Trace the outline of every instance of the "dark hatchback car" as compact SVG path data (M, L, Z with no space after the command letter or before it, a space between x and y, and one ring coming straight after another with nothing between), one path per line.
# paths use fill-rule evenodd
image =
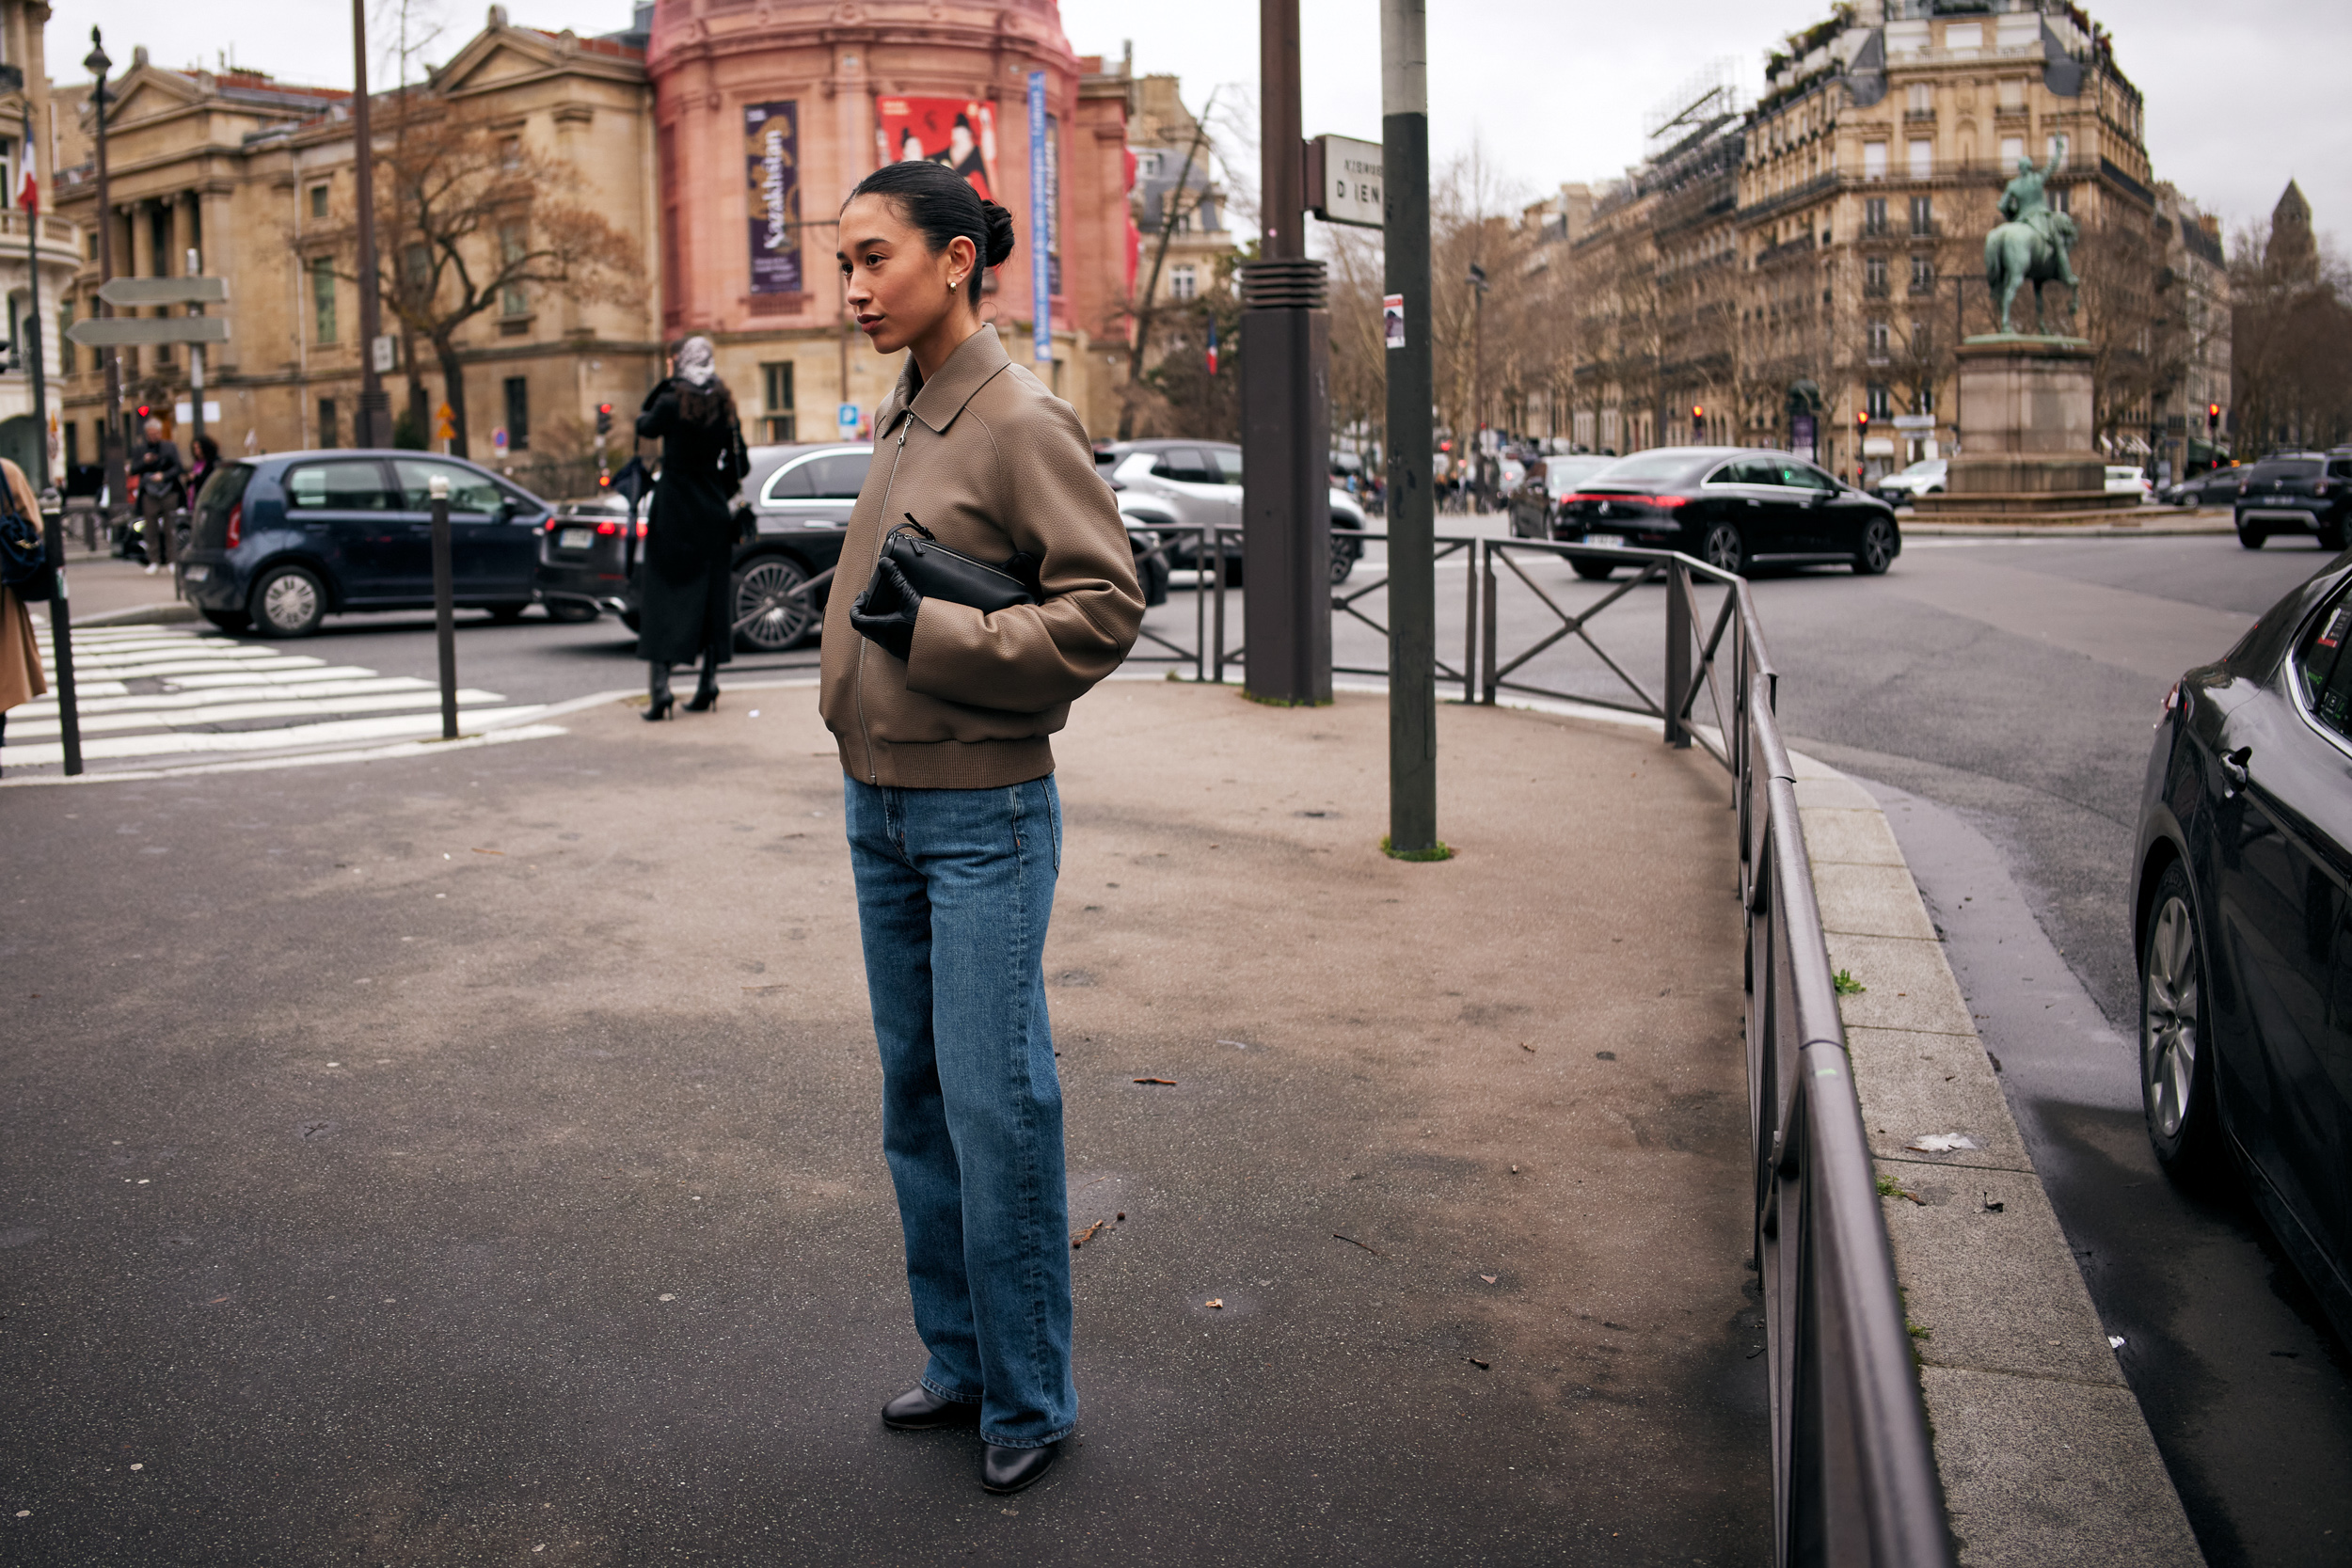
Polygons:
M1531 459L1520 483L1505 497L1513 537L1546 539L1553 537L1563 499L1575 493L1581 483L1617 462L1614 456L1585 454L1565 454Z
M2132 901L2141 981L2140 1067L2148 1132L2159 1161L2175 1177L2196 1178L2233 1164L2243 1174L2269 1225L2320 1294L2340 1331L2352 1339L2352 564L2337 562L2275 604L2221 661L2188 671L2167 696L2145 777Z
M181 568L184 597L217 626L280 637L308 636L327 613L426 609L433 604L430 482L437 476L449 480L455 603L510 620L520 617L532 604L539 538L551 508L527 490L462 459L413 451L299 451L230 463L207 481L192 514L188 547Z
M1553 537L1565 542L1676 549L1724 570L1743 574L1757 562L1842 563L1866 576L1883 572L1901 549L1894 509L1883 501L1843 484L1820 468L1788 453L1745 448L1660 448L1629 455L1585 479L1562 500ZM1579 575L1597 579L1610 575L1610 562L1580 559L1572 562Z
M2179 482L2166 490L2160 498L2165 503L2182 507L2233 506L2239 485L2246 477L2246 469L2234 465L2226 465Z
M797 444L750 448L750 467L736 504L741 538L733 556L733 605L739 649L776 653L800 644L818 630L830 583L797 592L837 562L849 516L873 460L870 445ZM632 630L639 625L634 570L642 568L650 499L639 507L636 535L629 536L627 500L609 495L551 518L537 578L539 594L551 606L588 605L615 610Z
M2268 536L2284 533L2314 534L2325 550L2341 551L2352 543L2352 454L2277 453L2241 470L2234 504L2234 522L2239 540L2246 548L2260 548Z

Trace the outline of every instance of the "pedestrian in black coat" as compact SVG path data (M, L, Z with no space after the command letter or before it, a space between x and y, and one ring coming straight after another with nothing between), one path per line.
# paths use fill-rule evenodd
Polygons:
M716 374L712 345L699 335L681 341L671 359L672 374L648 393L636 422L637 436L663 440L662 467L652 496L644 564L640 582L640 653L649 663L649 721L670 717L675 704L670 686L671 666L701 659L701 676L689 711L707 711L718 703L717 667L730 658L732 640L731 562L738 535L735 500L749 464L732 395Z

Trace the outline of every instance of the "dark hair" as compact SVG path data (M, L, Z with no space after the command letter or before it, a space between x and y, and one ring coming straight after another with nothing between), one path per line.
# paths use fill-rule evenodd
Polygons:
M1011 215L1004 207L982 198L965 178L936 163L903 161L885 165L859 181L843 206L866 194L889 198L904 220L922 233L932 255L944 251L954 238L964 237L974 244L977 262L967 280L968 299L977 307L981 294L982 270L999 265L1010 256L1015 245Z
M209 435L196 436L193 445L199 456L209 463L218 463L220 456L220 451L216 441Z

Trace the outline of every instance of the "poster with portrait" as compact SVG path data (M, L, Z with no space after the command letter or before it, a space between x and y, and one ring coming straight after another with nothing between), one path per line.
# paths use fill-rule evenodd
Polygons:
M964 176L984 199L998 200L997 149L993 104L967 99L885 96L877 98L878 162L928 161L939 163Z
M803 277L799 224L801 215L797 159L797 103L788 101L747 105L744 110L745 150L747 163L750 292L756 296L802 293Z

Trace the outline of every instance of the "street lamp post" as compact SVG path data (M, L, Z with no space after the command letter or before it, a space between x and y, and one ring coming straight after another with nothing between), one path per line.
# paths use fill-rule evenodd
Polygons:
M112 231L114 215L110 204L107 155L106 111L108 101L105 78L112 62L103 50L99 27L92 26L93 48L83 63L93 74L94 86L91 97L95 127L96 196L95 210L98 226L100 280L102 285L113 279ZM127 482L120 427L121 387L119 348L103 349L104 370L104 413L101 434L101 460L103 467L109 529L123 508ZM115 309L101 294L97 307L101 317L112 317Z
M1382 0L1383 150L1387 472L1386 506L1390 537L1390 850L1425 858L1438 854L1436 742L1432 314L1426 87L1425 0Z
M389 404L376 354L381 326L373 181L373 147L367 70L367 52L364 0L353 0L355 82L353 115L358 226L357 234L361 381L355 437L361 449L389 447Z

